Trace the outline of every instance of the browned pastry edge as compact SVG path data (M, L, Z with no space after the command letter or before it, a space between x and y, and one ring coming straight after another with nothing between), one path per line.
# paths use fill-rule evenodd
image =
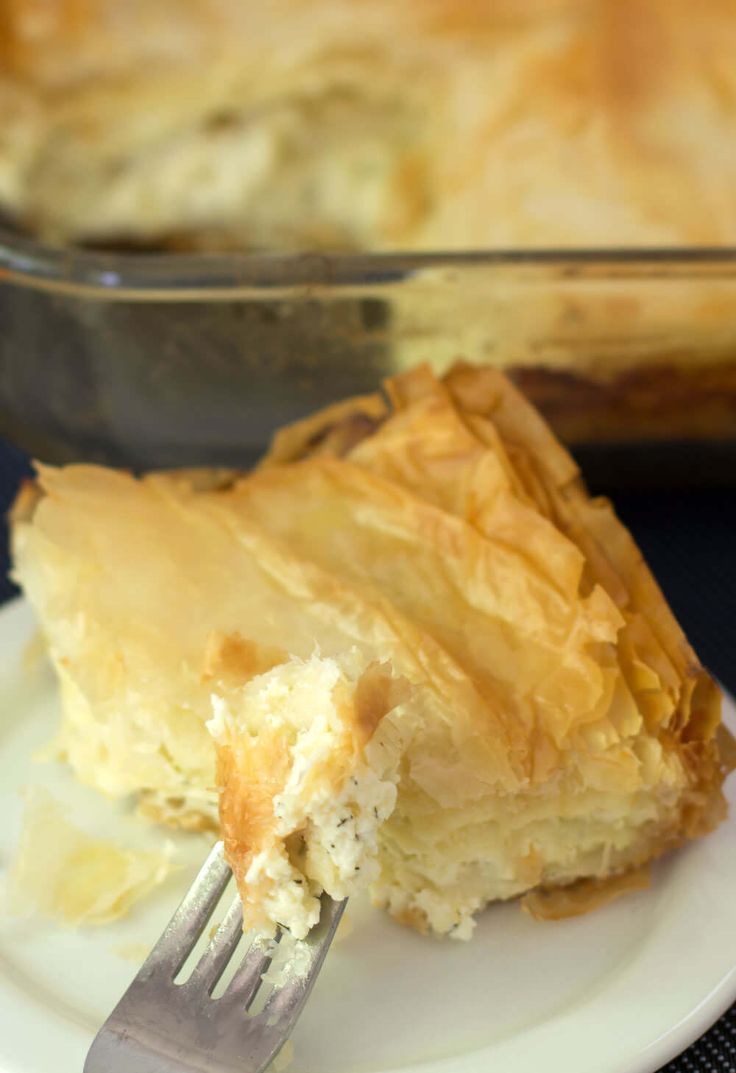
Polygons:
M496 370L459 362L442 379L462 413L491 417L507 449L535 478L527 490L538 496L537 506L597 565L599 582L616 602L645 615L656 609L651 625L683 680L683 697L675 731L681 756L696 776L695 785L683 806L680 827L664 842L633 859L625 871L603 878L585 879L556 887L536 888L522 897L522 908L538 919L557 919L589 911L631 890L646 886L648 862L711 830L726 816L727 806L720 787L729 771L736 769L736 741L720 720L720 692L697 659L635 543L607 500L590 498L577 465L547 423L507 377ZM379 394L332 406L277 434L274 446L262 463L294 461L309 455L309 443L318 443L326 450L342 456L345 442L355 447L355 419L370 410L374 427L362 426L364 439L389 415ZM385 382L386 393L396 408L409 403L415 392L422 392L422 378L432 375L426 366ZM419 910L400 915L400 922L426 933L427 924Z
M594 878L580 880L573 884L555 888L537 888L520 897L521 909L538 920L558 920L579 915L607 904L626 893L647 889L650 885L650 867L645 865L602 880Z

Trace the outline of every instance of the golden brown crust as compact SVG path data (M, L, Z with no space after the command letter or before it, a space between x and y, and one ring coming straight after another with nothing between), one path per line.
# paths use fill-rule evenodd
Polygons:
M404 679L399 679L392 675L390 666L373 663L368 666L357 682L354 701L355 709L354 717L357 729L363 741L367 742L373 735L378 725L387 713L405 701L410 693L410 684Z
M498 435L522 479L529 499L581 550L586 562L581 585L600 585L624 615L618 641L625 678L651 733L659 734L664 748L675 751L691 775L691 788L683 799L678 830L671 830L656 851L648 849L647 857L672 848L685 839L710 831L723 817L726 808L719 788L730 765L713 740L720 723L720 692L700 664L628 530L621 524L608 500L589 498L574 461L540 416L509 381L496 370L459 363L446 375L441 388L428 369L420 367L387 382L386 387L395 415L385 420L379 437L367 434L343 459L374 467L379 463L396 480L414 479L399 469L395 451L402 435L401 413L427 406L426 417L440 435L436 405L443 406L442 393L445 388L459 409L473 434L498 448ZM543 779L559 762L559 755L545 732L536 727L538 755L532 766L533 778ZM367 495L369 486L364 476L355 473L347 478L341 496L350 495L347 484ZM445 486L431 493L444 495L462 483L462 477L444 473ZM299 477L306 488L315 471L306 466ZM398 439L393 441L388 430L396 425ZM482 525L482 516L476 515L474 525ZM337 477L336 460L330 480ZM343 417L350 412L346 402Z
M227 858L231 862L240 890L245 889L244 877L254 857L272 837L277 821L274 813L273 798L282 791L291 765L287 740L282 730L264 728L259 735L258 749L254 749L248 735L241 738L230 738L227 748L217 748L217 784L220 789L220 826ZM251 891L251 899L258 900Z
M36 481L29 479L23 479L19 491L13 503L7 519L12 526L31 521L36 506L43 497L43 493Z
M736 738L722 722L717 729L716 738L719 756L724 768L727 772L731 772L736 769Z
M559 920L583 914L607 904L621 896L630 892L648 889L651 880L649 867L646 865L619 875L603 878L592 878L580 880L573 884L556 888L536 889L523 896L520 901L521 909L538 920Z
M429 931L429 925L427 919L426 913L415 907L404 909L391 913L392 919L403 926L411 928L422 935L427 935ZM380 902L378 906L383 907Z
M252 640L244 638L237 633L225 634L214 632L209 639L205 652L202 674L204 680L217 680L232 686L241 685L253 678L289 660L288 652L275 646L261 645Z
M630 533L617 517L610 502L601 498L589 499L576 464L537 411L500 371L460 362L444 377L444 385L466 415L491 418L516 464L531 477L527 490L539 509L550 514L555 522L581 549L594 568L597 577L614 601L637 616L637 633L646 626L660 646L660 670L672 680L676 674L685 682L683 699L684 711L675 729L683 730L689 724L692 737L710 739L720 722L720 695L715 685L699 663ZM395 408L401 410L432 393L436 382L427 367L421 367L386 382L386 390ZM489 435L491 429L474 425L474 432ZM350 403L343 403L343 417L349 417ZM311 419L316 427L322 426L320 413Z
M688 737L711 738L720 722L720 693L712 680L702 668L633 539L607 500L589 498L571 457L539 415L509 381L494 370L458 367L445 378L449 388L466 406L471 399L474 413L490 417L517 454L524 452L526 465L544 486L544 495L537 506L550 512L555 523L580 547L597 577L612 599L630 615L622 643L633 648L635 657L638 649L646 649L647 659L655 661L659 673L674 687L682 683L681 710L673 722L674 728ZM646 711L647 703L644 692L631 683ZM670 718L671 712L660 711L651 715ZM530 486L530 494L537 494L538 482Z
M313 457L318 454L330 454L341 456L377 427L388 412L387 405L379 393L339 401L277 431L274 435L268 451L260 465L262 467L296 461L307 456Z

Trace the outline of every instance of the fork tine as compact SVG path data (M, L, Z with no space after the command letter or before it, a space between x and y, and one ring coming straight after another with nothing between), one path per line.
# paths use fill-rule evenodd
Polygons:
M202 988L206 993L211 995L239 942L243 934L242 923L242 903L237 895L220 925L215 935L184 985Z
M307 938L297 954L300 968L306 959L306 969L284 985L275 984L260 1012L246 1016L247 1009L259 989L263 972L272 960L273 948L256 940L240 964L229 987L219 1000L209 999L242 934L238 905L231 905L213 940L188 981L179 987L173 981L207 923L229 879L230 871L224 861L222 843L215 845L199 875L152 952L94 1039L85 1063L85 1073L107 1073L124 1067L132 1073L203 1073L207 1070L223 1073L263 1073L293 1029L319 971L345 905L323 895L320 921Z
M177 975L209 920L231 876L229 865L225 861L222 841L218 841L213 847L198 875L147 959L146 966L152 971L164 968L172 979Z
M345 908L346 901L337 902L323 894L320 920L303 942L309 949L310 959L308 968L271 992L260 1016L270 1024L278 1020L284 1025L295 1022L302 1009L318 975Z
M256 940L246 954L223 995L229 1001L236 1001L238 1005L247 1010L252 1003L262 982L262 976L268 968L274 956L273 947L267 948L263 946ZM280 941L282 933L279 929L272 941L276 944Z

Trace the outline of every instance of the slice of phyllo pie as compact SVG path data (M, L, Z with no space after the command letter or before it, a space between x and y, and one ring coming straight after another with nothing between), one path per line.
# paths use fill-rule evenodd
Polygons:
M537 916L559 916L589 908L642 881L648 861L713 827L724 815L718 691L696 659L632 539L605 500L589 498L570 456L508 380L493 370L460 365L441 380L422 367L388 381L385 393L342 402L277 434L269 454L253 473L187 472L134 476L93 466L43 467L14 512L15 571L40 619L61 684L63 715L59 747L80 779L110 794L135 794L147 815L187 826L220 826L245 906L246 925L268 928L278 921L302 937L317 918L321 891L342 899L364 888L398 920L435 933L469 937L475 914L490 902L523 895L522 905Z

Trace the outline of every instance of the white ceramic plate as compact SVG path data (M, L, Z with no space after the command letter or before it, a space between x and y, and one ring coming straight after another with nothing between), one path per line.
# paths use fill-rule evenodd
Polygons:
M414 1073L650 1073L701 1035L736 997L736 820L733 816L713 835L657 867L653 887L580 919L547 924L534 922L513 905L495 907L482 915L474 940L467 944L421 938L364 905L348 906L354 929L334 946L293 1038L294 1058L288 1073L384 1073L412 1069ZM198 836L175 836L185 866L127 919L99 930L64 931L50 925L5 920L0 927L0 1071L6 1073L80 1073L90 1040L138 968L130 953L152 943L195 873L206 847ZM77 820L94 833L113 832L122 840L161 842L161 832L133 820L124 809L77 785L62 765L33 763L30 755L50 739L58 714L53 680L47 666L24 667L22 656L33 630L29 609L19 601L0 611L0 865L5 870L18 838L22 786L41 783L70 805Z

